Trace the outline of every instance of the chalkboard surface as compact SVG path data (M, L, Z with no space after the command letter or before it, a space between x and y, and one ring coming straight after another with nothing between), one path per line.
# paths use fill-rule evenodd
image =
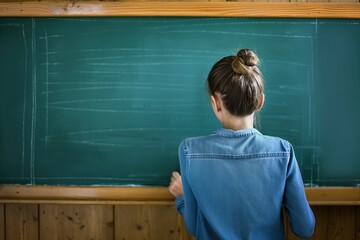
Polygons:
M308 19L168 18L0 18L0 184L63 185L167 185L172 171L178 169L177 149L180 142L185 137L210 134L220 127L213 115L205 87L205 80L212 65L223 56L234 54L240 48L252 48L260 56L266 87L266 104L260 115L259 128L263 134L274 135L287 139L294 145L298 162L302 172L305 185L352 186L360 184L360 97L360 20Z

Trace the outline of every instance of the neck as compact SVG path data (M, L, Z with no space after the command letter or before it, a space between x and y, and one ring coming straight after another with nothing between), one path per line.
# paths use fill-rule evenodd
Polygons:
M222 124L224 128L234 130L234 131L248 129L253 128L254 117L254 114L249 115L244 117L240 117L229 115L223 118Z

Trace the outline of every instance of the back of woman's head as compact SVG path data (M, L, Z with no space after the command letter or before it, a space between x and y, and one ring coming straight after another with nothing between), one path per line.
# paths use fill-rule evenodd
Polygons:
M264 85L261 72L257 66L259 64L259 60L256 54L252 51L248 49L240 49L236 56L227 56L217 62L212 68L208 76L207 82L209 94L213 95L217 92L220 96L226 109L233 115L238 116L246 116L252 114L257 109L259 102L259 97L264 91Z

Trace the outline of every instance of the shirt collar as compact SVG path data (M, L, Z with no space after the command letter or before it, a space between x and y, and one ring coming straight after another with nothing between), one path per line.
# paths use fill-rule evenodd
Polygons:
M258 130L254 128L239 130L235 131L230 129L220 128L222 129L218 129L216 132L217 135L228 137L242 137L259 134L261 135L261 134Z

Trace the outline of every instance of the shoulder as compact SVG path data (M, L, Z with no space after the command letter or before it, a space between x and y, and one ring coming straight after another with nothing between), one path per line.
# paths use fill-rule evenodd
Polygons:
M187 148L192 147L196 145L204 145L204 144L213 142L213 140L217 138L216 134L212 134L210 135L202 136L190 137L183 140L182 141L180 144L180 148Z
M257 142L258 142L262 145L267 146L281 150L285 152L290 153L291 152L293 147L292 146L290 142L280 137L274 136L266 135L258 134L260 135L256 135Z

